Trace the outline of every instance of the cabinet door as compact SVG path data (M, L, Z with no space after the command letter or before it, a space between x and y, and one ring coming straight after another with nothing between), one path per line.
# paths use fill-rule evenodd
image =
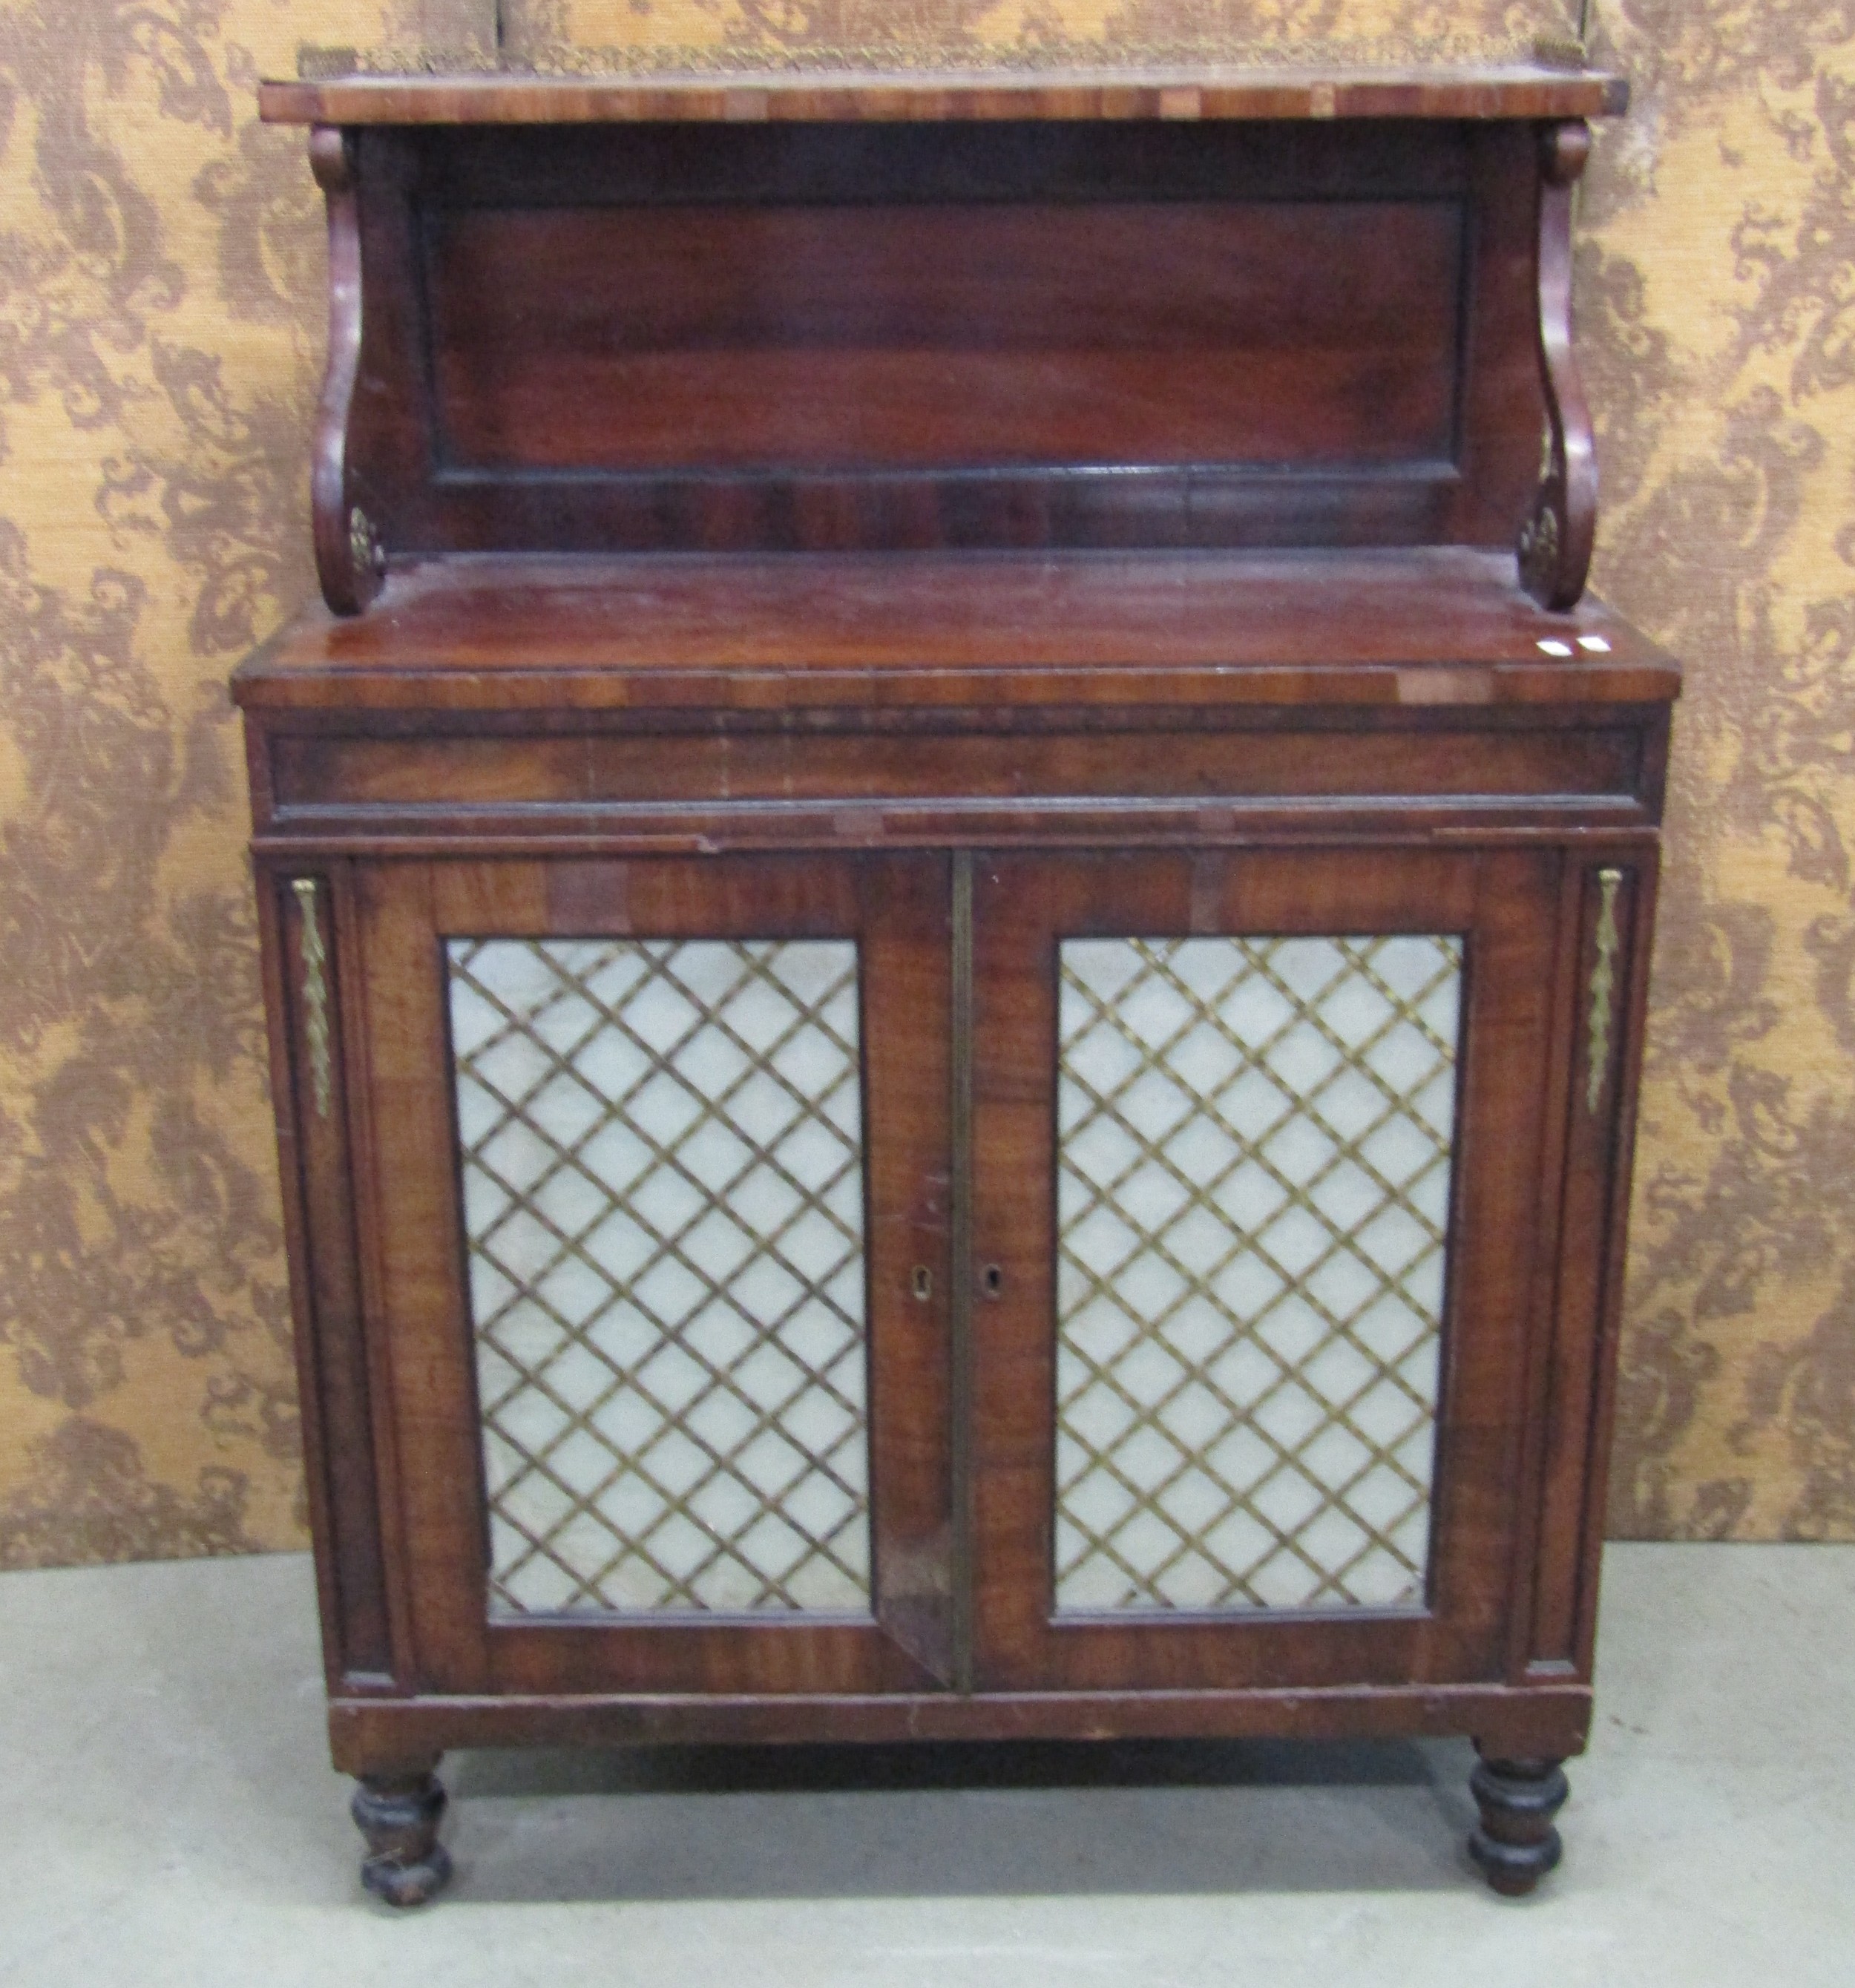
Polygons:
M468 1692L823 1692L932 1689L948 1675L946 864L934 860L811 858L374 863L355 874L377 1290L370 1326L385 1347L404 1590L421 1688Z
M1558 901L1555 853L1163 853L983 860L975 875L972 1090L974 1677L982 1689L1198 1689L1483 1680L1503 1674L1515 1559Z

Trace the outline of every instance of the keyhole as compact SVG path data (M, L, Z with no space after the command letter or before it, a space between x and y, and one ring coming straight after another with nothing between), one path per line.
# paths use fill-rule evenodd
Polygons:
M985 1297L995 1300L1002 1296L1003 1281L1002 1269L997 1263L985 1266L982 1276L982 1283Z
M917 1266L914 1268L911 1282L913 1296L917 1302L926 1303L931 1300L932 1293L932 1275L926 1266Z

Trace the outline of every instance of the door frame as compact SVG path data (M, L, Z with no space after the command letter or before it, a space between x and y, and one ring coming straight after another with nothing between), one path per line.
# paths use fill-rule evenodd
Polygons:
M1563 853L1556 849L1438 850L1337 846L1321 848L1002 854L975 864L971 1097L973 1161L971 1498L974 1688L983 1691L1195 1690L1478 1682L1505 1675L1515 1555L1521 1551L1529 1324L1542 1256L1537 1169L1548 1120ZM1401 931L1459 935L1464 941L1462 1008L1428 1596L1420 1608L1057 1615L1054 1604L1058 942L1066 938L1346 935Z
M952 1520L948 1449L948 863L938 855L810 854L570 860L462 857L362 861L353 868L360 1069L349 1086L371 1122L362 1195L374 1268L367 1329L387 1381L391 1476L417 1689L444 1692L813 1694L935 1691L950 1678ZM861 1022L872 1609L869 1618L754 1614L593 1618L573 1613L511 1622L488 1614L488 1531L446 988L445 941L471 938L850 938L858 944Z

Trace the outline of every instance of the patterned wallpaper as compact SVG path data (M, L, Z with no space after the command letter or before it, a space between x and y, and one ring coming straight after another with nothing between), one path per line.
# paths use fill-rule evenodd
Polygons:
M301 42L482 63L494 59L489 0L0 0L0 1566L296 1546L303 1526L272 1138L265 1103L237 729L222 685L238 656L310 593L305 462L323 313L320 224L299 134L255 125L255 79L292 69ZM1641 1154L1613 1525L1630 1534L1855 1537L1855 0L1597 0L1595 36L1637 80L1636 114L1603 139L1583 206L1580 334L1600 420L1607 496L1598 583L1687 661ZM861 54L1038 64L1144 49L1417 56L1512 51L1567 25L1563 0L505 0L505 48L534 63L841 63Z
M1405 62L1524 56L1541 34L1565 39L1576 29L1576 0L502 0L502 43L508 58L548 70L698 66L1006 65L1044 68L1063 63L1178 59Z
M1637 1182L1612 1530L1642 1536L1855 1538L1855 0L1597 0L1597 44L1636 80L1635 113L1604 140L1591 171L1578 269L1580 342L1598 421L1605 498L1594 585L1681 657L1690 674L1677 727L1666 881Z

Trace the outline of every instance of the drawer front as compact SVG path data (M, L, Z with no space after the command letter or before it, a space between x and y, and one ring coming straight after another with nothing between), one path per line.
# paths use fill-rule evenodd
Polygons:
M1280 818L1306 824L1316 806L1345 819L1564 823L1568 816L1620 827L1641 824L1660 806L1659 725L1611 711L1585 725L1392 714L1379 725L1231 725L1228 714L1192 714L1154 729L1102 729L1082 725L1011 732L733 729L682 733L603 731L537 735L478 730L401 736L253 729L252 769L259 834L425 837L608 835L688 840L857 838L878 833L932 841L954 833L997 840L1087 833L1091 820L1202 837Z

